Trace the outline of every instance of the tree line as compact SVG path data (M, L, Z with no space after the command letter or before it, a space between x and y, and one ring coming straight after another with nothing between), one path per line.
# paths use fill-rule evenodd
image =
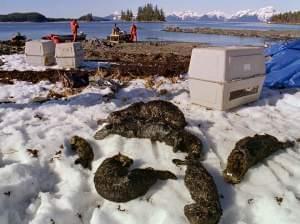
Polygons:
M0 15L0 22L52 22L69 21L73 19L71 18L48 18L45 16L39 13L35 12L31 12L29 13L13 13L5 15ZM88 13L90 14L87 14L78 18L78 20L83 21L89 21L87 22L96 21L107 21L109 20L101 17L96 17L91 14L93 13Z
M13 13L5 15L0 15L0 22L27 22L25 21L34 22L48 22L48 19L43 15L39 13L31 12L33 13Z
M270 22L275 23L289 23L293 24L300 23L300 11L296 11L298 12L290 12L282 13L275 15L272 17L271 18Z
M157 5L153 6L153 5L149 3L142 7L139 7L138 10L136 18L135 19L132 10L128 9L125 11L122 10L121 13L121 20L128 21L136 20L139 21L165 21L165 14L163 10L164 9L159 9Z

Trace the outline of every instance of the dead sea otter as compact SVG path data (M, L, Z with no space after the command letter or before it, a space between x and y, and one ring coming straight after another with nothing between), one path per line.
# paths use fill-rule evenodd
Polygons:
M248 170L250 168L257 163L261 161L269 156L273 153L281 149L285 149L294 146L294 143L289 141L285 142L281 142L276 138L270 135L256 135L253 137L246 137L237 142L234 148L228 157L227 166L223 173L224 173L224 177L227 182L234 184L240 183L242 179Z
M87 168L91 170L91 164L94 158L94 154L92 148L88 142L84 139L78 136L73 136L70 140L71 149L73 150L77 153L79 157L75 162L75 164L80 164L83 166L81 167Z
M138 120L134 122L128 121L124 121L118 124L109 124L100 130L95 134L94 139L101 140L105 138L109 135L114 134L120 135L124 137L131 138L147 138L153 141L157 141L164 142L168 145L172 146L175 153L179 151L188 153L188 158L200 159L202 152L202 144L200 140L195 136L187 131L183 129L175 129L168 125L162 122L145 123Z
M159 121L163 122L175 128L183 129L186 125L186 121L183 113L179 109L178 107L171 103L166 101L158 100L154 100L156 101L151 101L147 103L141 102L135 103L126 108L125 109L113 112L107 117L107 122L111 124L123 123L124 121L129 122L134 122L138 120L145 123L153 123Z
M185 215L188 219L191 224L217 224L222 216L222 209L219 201L219 197L216 185L214 182L213 178L207 171L199 161L195 160L190 160L182 161L176 159L172 161L177 165L187 165L187 168L185 174L184 182L190 193L192 198L196 202L192 204L185 205L184 210Z
M180 151L189 154L183 163L187 165L185 179L185 184L189 191L195 203L190 205L185 205L184 212L191 224L217 224L222 214L222 210L220 204L217 189L213 179L199 161L202 151L202 141L192 134L184 130L186 123L183 113L174 105L170 103L162 101L152 101L148 103L136 103L123 110L114 112L109 115L106 121L109 123L96 133L94 137L99 140L103 139L112 134L117 134L129 138L148 138L154 141L161 141L173 147L174 152ZM107 194L106 199L112 198L114 194L119 194L118 190L123 184L116 185L116 189L111 189L111 183L107 184L104 179L105 173L101 173L97 171L97 176L101 181L95 177L95 186L103 182ZM110 168L106 170L114 173L119 178L118 170ZM144 176L136 176L141 179L138 181L143 181ZM125 180L125 190L129 186ZM126 179L127 172L125 168L124 174ZM119 158L116 160L123 160ZM131 194L126 192L127 195ZM99 178L104 178L103 180Z
M103 197L108 200L116 202L127 202L136 198L140 196L145 195L151 186L155 184L158 180L177 179L177 177L172 173L168 171L163 171L155 170L152 168L128 170L133 163L133 160L125 155L120 154L104 160L97 170L95 174L94 181L95 187L98 193Z

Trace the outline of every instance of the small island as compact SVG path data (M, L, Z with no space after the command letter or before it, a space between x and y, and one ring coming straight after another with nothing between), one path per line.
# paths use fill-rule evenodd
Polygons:
M35 22L39 23L44 22L58 22L69 21L73 19L71 18L49 18L42 14L37 12L30 12L28 13L12 13L5 15L0 15L0 22ZM87 14L78 18L78 20L83 21L89 21L87 22L94 21L108 21L110 20L100 17L95 17L91 13Z
M137 15L135 17L134 15L132 11L133 10L128 9L125 11L122 10L121 13L121 20L126 21L135 21L133 20L144 22L163 22L166 20L164 11L162 10L164 9L159 9L157 5L155 6L154 7L151 3L147 4L143 7L139 7L137 11Z

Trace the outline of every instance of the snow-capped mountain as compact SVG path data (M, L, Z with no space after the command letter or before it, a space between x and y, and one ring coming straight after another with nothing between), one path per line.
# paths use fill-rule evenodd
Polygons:
M243 10L239 11L232 15L228 15L225 13L221 11L217 11L217 10L202 14L192 11L174 12L167 15L167 20L196 20L217 21L234 21L255 22L264 22L268 21L271 17L277 13L277 12L272 6L268 6L257 10L249 10L251 9Z
M216 20L216 21L225 19L225 13L220 11L212 11L205 14L202 14L195 12L188 10L190 11L174 12L172 13L167 15L167 20Z
M267 22L271 17L277 13L279 13L271 6L270 6L256 10L252 10L248 9L249 10L243 10L239 11L235 14L230 17L229 20L239 21L243 20L242 21L246 20L257 21Z
M216 10L209 12L201 16L199 19L200 20L213 21L211 20L216 21L222 20L221 21L225 20L226 16L226 14L224 12Z
M112 14L105 17L104 16L105 19L114 20L120 20L121 18L121 14L117 11L113 12Z
M176 20L194 20L202 16L200 15L202 14L197 14L199 13L195 12L188 10L189 11L174 12L170 14L167 15L167 19L168 17L170 18L174 18Z

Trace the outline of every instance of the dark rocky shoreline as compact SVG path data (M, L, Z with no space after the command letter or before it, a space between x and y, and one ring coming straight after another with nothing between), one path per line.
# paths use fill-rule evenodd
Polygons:
M114 45L108 45L105 41L97 39L98 40L87 40L82 42L85 53L85 60L92 61L103 61L112 62L110 66L102 67L97 70L91 71L85 71L89 73L96 72L98 75L104 78L110 78L128 81L137 78L145 78L152 77L156 75L160 75L166 77L178 77L182 74L185 74L188 70L191 53L193 48L207 46L206 44L194 43L162 42L149 42L125 43ZM7 83L14 79L25 81L30 81L35 82L41 79L48 79L51 81L57 81L59 72L54 70L49 70L42 72L35 72L31 71L25 72L18 72L0 71L0 82ZM24 54L24 50L25 42L0 41L0 55L20 54ZM40 74L38 79L36 74Z
M288 31L284 31L270 30L266 31L254 30L245 30L223 29L201 28L189 28L171 27L166 27L163 31L168 32L172 32L193 33L201 34L218 35L234 36L243 37L252 37L263 38L273 40L284 40L300 38L300 31L292 31L294 30Z

